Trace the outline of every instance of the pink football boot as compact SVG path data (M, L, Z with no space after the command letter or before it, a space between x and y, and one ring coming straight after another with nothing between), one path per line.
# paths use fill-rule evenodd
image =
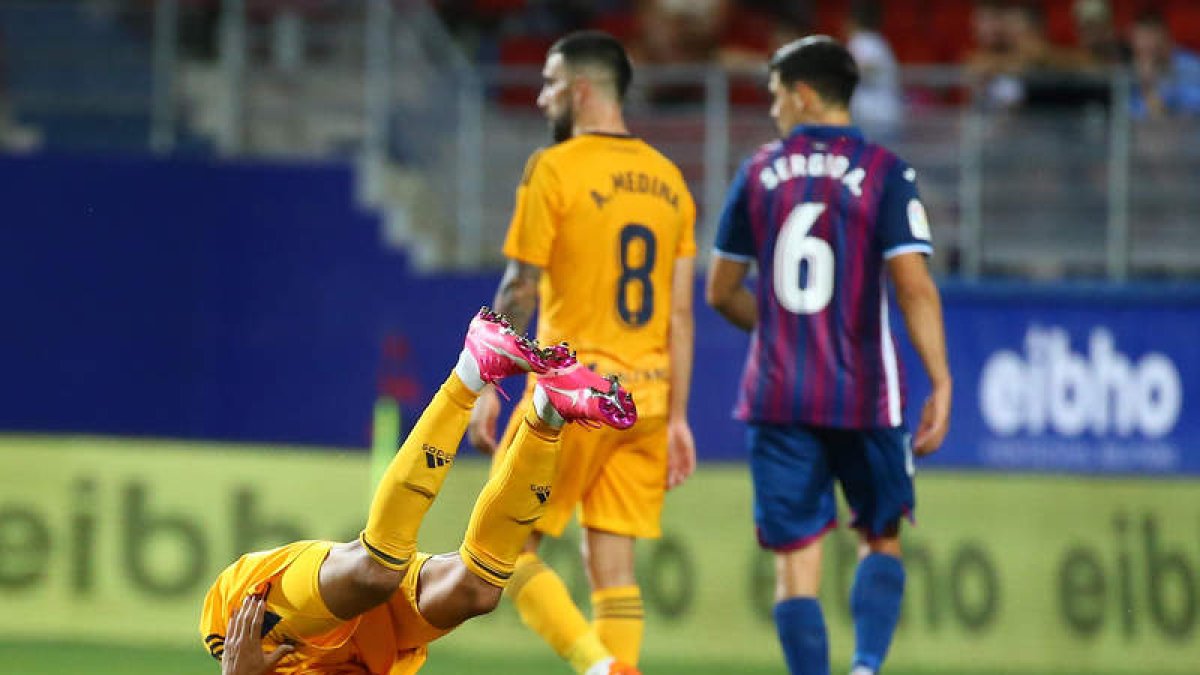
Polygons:
M564 420L595 428L605 425L622 430L633 426L637 419L637 413L632 394L620 387L616 377L604 378L578 362L565 343L543 350L545 371L538 374L538 383L546 393L551 404Z
M478 364L481 380L493 384L509 376L531 372L540 373L546 371L547 365L542 352L535 342L516 333L506 317L491 311L485 305L471 322L465 340L465 347Z

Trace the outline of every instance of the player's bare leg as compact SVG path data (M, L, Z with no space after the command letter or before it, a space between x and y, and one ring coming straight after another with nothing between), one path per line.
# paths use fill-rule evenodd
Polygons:
M775 569L776 575L775 598L777 602L796 597L817 597L819 593L822 561L822 542L818 540L799 549L775 554Z
M881 668L898 622L906 576L902 563L898 522L877 537L864 530L859 530L859 560L851 593L851 612L855 623L856 645L852 675L873 675Z
M588 528L585 532L584 557L592 590L592 603L595 628L601 640L617 660L634 665L638 664L644 626L644 611L639 587L635 578L634 537Z
M775 553L776 584L774 618L791 675L829 675L829 660L825 622L818 598L822 563L822 543L819 539L797 550Z

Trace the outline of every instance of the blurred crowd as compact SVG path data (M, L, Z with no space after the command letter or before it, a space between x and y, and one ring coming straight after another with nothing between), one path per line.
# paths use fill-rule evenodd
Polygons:
M990 0L978 0L973 9L974 46L963 62L978 85L982 104L992 108L1007 108L1022 104L1067 104L1108 99L1107 86L1097 86L1096 76L1106 76L1116 68L1128 68L1133 80L1131 111L1135 117L1160 117L1167 114L1200 115L1200 55L1178 44L1164 13L1151 7L1137 12L1125 31L1115 25L1111 4L1106 0L1076 0L1071 8L1077 40L1075 44L1060 44L1048 35L1045 12L1039 4Z
M1113 0L945 0L790 0L435 0L435 7L456 36L482 63L537 64L557 35L586 26L612 32L627 43L637 63L656 65L718 63L735 70L759 68L771 51L787 41L812 32L829 33L846 40L865 73L857 108L883 125L900 113L899 64L964 65L977 102L991 110L1026 106L1107 105L1110 99L1109 76L1117 68L1127 68L1133 79L1131 113L1138 118L1200 114L1200 55L1186 45L1200 45L1200 1L1148 2ZM672 90L661 96L670 102Z
M624 40L638 65L677 66L718 64L739 75L730 81L734 103L764 104L762 64L778 45L807 34L825 32L845 40L859 63L864 78L853 103L855 118L883 138L901 123L904 112L931 102L957 105L971 101L989 111L1058 107L1109 106L1113 100L1113 73L1126 73L1130 79L1128 111L1136 120L1200 117L1200 0L726 0L421 0L433 8L466 52L480 64L538 67L552 41L572 30L597 27ZM338 23L365 6L340 0L244 0L251 26L281 28ZM178 48L182 59L216 61L222 3L218 0L179 0ZM91 13L113 14L130 34L150 43L154 0L91 0ZM28 146L28 135L17 126L4 44L12 27L0 26L0 147ZM641 87L637 94L655 105L699 104L705 95L699 76ZM269 30L272 44L301 44L299 63L321 60L329 47L294 30ZM914 71L900 66L928 65L962 67L937 87L914 81ZM537 89L535 85L493 89L500 102L529 106ZM393 0L399 7L415 0Z

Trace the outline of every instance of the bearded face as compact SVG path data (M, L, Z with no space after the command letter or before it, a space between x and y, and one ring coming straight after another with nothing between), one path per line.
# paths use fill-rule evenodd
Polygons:
M553 53L547 59L543 72L543 85L538 97L538 106L546 117L554 142L558 143L570 139L573 135L573 130L575 119L571 87L572 79L561 54Z
M573 136L574 120L574 113L568 100L568 105L555 116L552 116L547 112L548 121L552 137L555 143L560 143L569 139Z

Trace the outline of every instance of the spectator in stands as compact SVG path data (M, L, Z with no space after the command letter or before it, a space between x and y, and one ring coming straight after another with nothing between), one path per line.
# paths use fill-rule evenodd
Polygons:
M657 66L698 64L707 63L715 58L719 23L719 10L722 0L657 0L642 3L638 9L639 35L630 47L630 58L637 63ZM703 101L704 91L702 84L686 81L660 81L651 79L638 82L646 99L654 104L695 104Z
M976 91L976 100L987 109L1006 109L1019 104L1023 97L1023 88L1018 76L1018 63L1014 45L1005 20L1006 3L1001 0L976 0L972 13L972 24L974 35L974 48L967 56L964 64Z
M856 0L852 6L847 23L847 36L846 45L859 67L860 81L851 101L852 118L875 140L883 140L895 133L902 119L903 110L897 61L887 40L880 32L881 18L881 6L877 0Z
M1071 50L1062 48L1052 43L1047 34L1045 15L1042 5L1032 2L1027 1L1008 4L1003 11L1003 29L1011 46L1012 68L1019 73L1027 73L1033 71L1056 71L1073 70L1080 67L1081 63L1076 53Z
M784 3L771 0L723 0L720 12L718 42L718 60L724 67L760 70L763 64L778 47L802 36L804 26L808 25L807 3Z
M1107 82L1079 77L1087 71L1089 59L1082 50L1063 48L1052 43L1047 35L1043 10L1040 5L1030 2L999 3L995 2L982 2L977 5L975 17L977 40L988 49L978 49L968 59L967 68L975 77L979 98L987 109L1008 109L1026 105L1044 107L1077 106L1108 101Z
M1131 103L1131 113L1138 119L1154 119L1174 115L1200 115L1200 55L1175 45L1163 16L1157 12L1150 11L1139 15L1134 23L1131 34L1132 59L1135 82Z
M634 47L633 59L645 63L663 65L704 63L715 55L716 38L719 20L717 14L722 0L700 0L694 3L683 0L655 0L641 3L638 8L639 39Z
M1130 47L1119 36L1114 25L1111 7L1108 0L1076 0L1072 9L1081 55L1086 65L1091 67L1108 68L1128 63L1130 59Z
M1044 13L1040 5L1028 2L1010 5L1005 12L1006 29L1011 33L1016 55L1016 69L1022 78L1023 106L1029 108L1050 109L1070 109L1088 107L1106 107L1111 101L1111 83L1107 75L1099 76L1100 66L1086 50L1076 47L1065 47L1052 43L1047 34Z

